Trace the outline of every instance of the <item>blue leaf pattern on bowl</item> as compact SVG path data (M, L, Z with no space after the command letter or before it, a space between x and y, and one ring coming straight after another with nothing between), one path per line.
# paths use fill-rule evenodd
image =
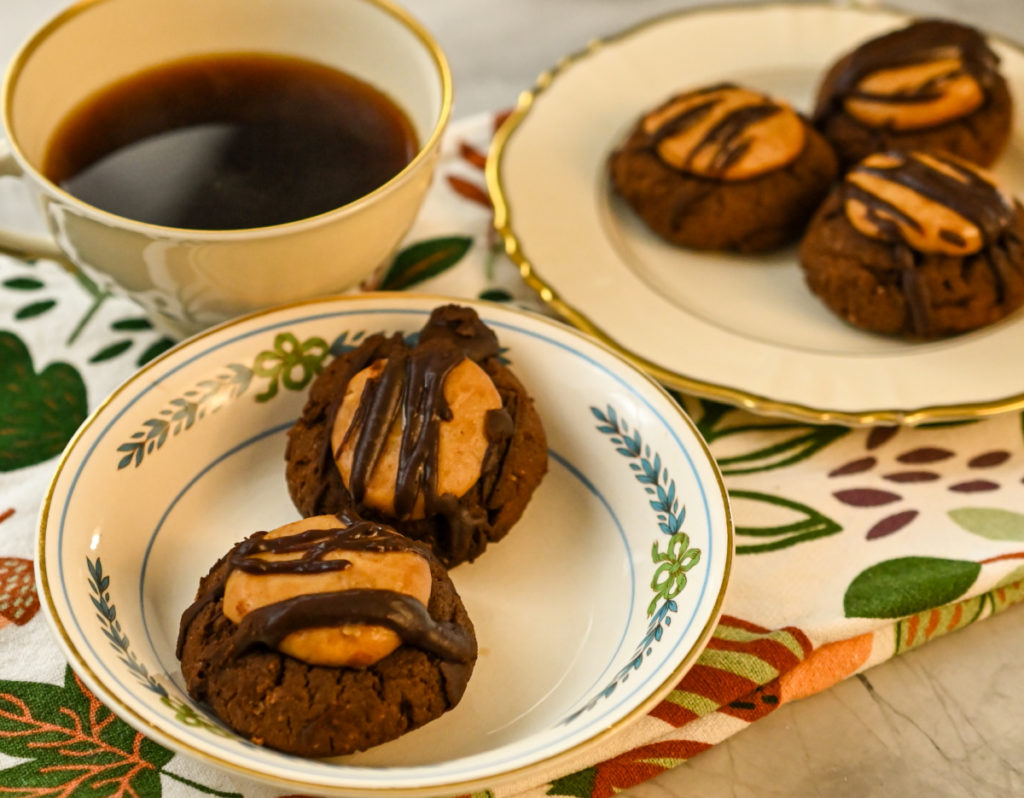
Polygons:
M616 448L616 452L629 460L629 467L650 498L649 503L656 515L661 536L655 539L651 551L652 563L656 566L650 585L654 595L647 608L648 624L646 631L629 660L614 676L607 685L581 707L564 719L563 723L571 722L597 705L600 700L609 696L639 668L662 638L664 629L672 624L672 614L678 610L676 598L686 586L688 571L700 561L701 550L690 546L689 536L681 530L687 513L685 505L680 506L675 483L662 463L661 456L644 443L639 429L630 431L628 423L622 419L610 404L603 409L591 406L591 411L598 423L596 429L607 436Z

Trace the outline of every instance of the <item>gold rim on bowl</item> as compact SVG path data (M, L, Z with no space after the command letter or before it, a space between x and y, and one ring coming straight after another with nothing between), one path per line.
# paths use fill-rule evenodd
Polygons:
M638 378L645 380L677 410L678 417L699 444L714 476L723 510L726 532L725 558L721 585L710 615L695 642L671 674L643 701L619 720L570 748L532 763L488 777L433 786L402 788L348 787L294 780L257 770L223 759L175 737L173 726L163 728L140 714L107 688L75 646L57 612L47 572L47 523L57 484L76 446L107 408L131 386L144 379L151 370L187 346L253 320L308 305L408 300L441 304L453 301L453 297L408 292L375 292L361 295L342 295L302 300L254 312L221 324L188 338L143 366L105 398L81 425L61 455L40 510L36 549L36 580L45 614L72 668L112 711L132 727L165 746L208 764L254 779L290 788L328 790L333 794L364 797L417 798L438 794L457 795L494 787L564 763L597 746L646 713L665 697L692 666L709 641L720 617L734 557L734 526L727 492L722 475L706 443L685 411L658 382L641 373ZM456 299L460 304L500 310L554 326L561 331L576 336L585 344L598 346L629 367L633 365L613 349L591 339L583 333L549 318L517 308L479 300Z

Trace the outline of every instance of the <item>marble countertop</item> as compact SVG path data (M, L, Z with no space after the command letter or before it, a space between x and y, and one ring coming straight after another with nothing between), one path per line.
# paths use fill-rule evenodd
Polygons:
M1018 608L908 653L811 698L788 705L698 757L626 793L641 798L699 795L752 798L829 796L833 798L908 795L995 797L1024 794L1024 700L1019 684L1024 660L1024 610ZM654 15L696 4L661 0L401 0L439 39L451 62L456 88L456 117L511 106L542 70L586 43ZM1024 43L1024 0L905 0L887 5L917 13L958 17ZM21 41L66 2L55 0L0 0L0 61L7 62Z

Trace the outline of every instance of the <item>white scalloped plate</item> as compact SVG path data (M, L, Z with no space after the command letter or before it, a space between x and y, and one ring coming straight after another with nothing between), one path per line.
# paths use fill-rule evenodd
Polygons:
M83 425L62 458L40 517L37 567L44 607L72 667L114 711L145 734L173 749L253 777L316 793L381 794L463 793L550 769L639 716L673 687L703 647L719 614L732 554L732 530L724 487L710 455L689 419L662 389L613 353L564 324L488 303L471 303L498 335L506 356L535 399L549 436L550 470L516 529L474 563L454 569L452 577L476 626L481 654L463 702L436 722L371 751L335 760L304 759L261 748L225 730L186 694L173 651L178 619L194 595L200 577L235 541L257 529L272 527L298 517L287 495L283 459L286 432L302 408L308 381L330 345L337 352L373 332L415 332L442 298L387 293L320 300L256 314L193 337L150 364L120 387Z
M497 135L488 162L488 184L508 252L543 299L575 325L595 335L666 384L765 413L847 424L906 423L972 417L1024 407L1024 371L1019 368L1024 312L982 330L939 342L913 343L861 332L837 319L805 288L794 248L759 256L704 253L673 247L655 236L608 190L605 161L641 113L683 88L724 81L741 83L790 100L798 110L809 112L817 84L827 66L858 43L906 23L905 14L830 5L782 3L685 11L645 23L569 57L539 79ZM1016 124L1007 152L993 170L1014 194L1024 194L1024 126ZM1024 107L1024 50L995 40L1019 115Z

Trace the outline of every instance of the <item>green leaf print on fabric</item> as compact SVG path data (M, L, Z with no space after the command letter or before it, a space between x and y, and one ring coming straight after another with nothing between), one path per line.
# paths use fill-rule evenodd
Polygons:
M408 288L446 271L460 261L472 245L474 239L463 236L452 236L431 239L414 244L401 251L395 258L378 287L379 290L400 290Z
M57 304L55 300L49 299L31 303L19 309L14 315L16 320L22 321L34 318L43 314L50 310Z
M3 283L4 287L14 290L23 291L28 291L37 290L45 287L44 283L32 277L19 277L7 279Z
M125 353L135 345L137 339L121 337L117 340L104 346L89 359L89 363L94 364L112 360ZM110 331L123 334L145 333L153 329L152 321L144 317L128 317L113 321L110 325ZM136 358L136 365L141 366L173 346L175 342L167 337L162 337L147 346Z
M755 491L732 489L729 496L735 510L749 517L762 517L766 508L747 514L742 511L742 502L757 502L770 505L776 510L775 515L780 515L779 510L793 519L787 522L758 526L748 526L737 523L735 530L737 535L758 539L757 543L751 542L736 546L736 554L749 554L773 551L837 533L842 530L842 526L827 516L800 502L769 494Z
M78 371L66 363L52 363L37 374L34 370L29 351L19 337L10 332L0 331L0 472L11 471L45 461L61 452L87 414L86 388Z
M29 760L0 771L0 788L5 792L36 796L83 796L136 795L157 796L161 795L160 770L174 756L171 752L141 735L114 715L84 688L68 667L63 685L25 682L0 681L0 750L8 756Z
M789 466L808 458L835 441L849 433L850 429L837 427L803 427L784 425L760 428L753 426L730 430L723 434L733 434L755 430L766 432L785 432L779 440L771 442L739 455L721 457L717 460L724 475L733 475L755 473Z
M113 359L131 348L133 342L128 339L124 339L106 346L90 357L89 362L93 364Z
M130 317L114 321L110 325L112 330L121 331L132 331L151 330L153 325L147 317Z
M787 467L810 457L850 432L849 428L836 425L826 426L814 426L788 422L782 422L756 417L736 408L707 400L699 400L698 429L709 445L729 439L734 450L739 445L735 439L748 435L752 437L752 443L735 453L722 451L721 445L715 449L716 461L724 475L748 474Z
M953 602L969 590L980 573L981 564L970 561L911 556L884 561L862 571L848 586L844 599L844 609L846 617L879 618L899 618L919 613Z
M992 540L1003 541L1024 541L1024 514L1003 509L995 508L969 507L950 510L947 514L955 523L972 534Z
M495 302L510 302L513 300L513 296L507 291L503 289L494 288L484 290L479 293L478 298L483 300Z
M175 345L175 341L168 337L164 337L159 339L149 346L140 354L136 360L136 365L141 367L159 355L168 350Z
M44 267L38 268L35 260L22 264L36 272L32 276L22 275L9 278L0 283L0 287L23 294L25 298L33 300L18 308L13 315L16 321L29 321L46 314L57 306L58 300L50 296L41 297L35 292L46 291L50 287L43 279L55 273L66 274L52 263L44 262ZM91 298L91 303L77 323L66 340L67 345L73 344L104 302L109 298L110 293L102 289L80 270L66 263L65 267L71 270L76 282Z
M551 784L546 794L557 796L570 796L574 798L591 798L596 779L597 767L590 767L555 780Z
M161 777L166 776L205 794L231 798L241 798L240 794L219 791L163 769L174 756L170 751L135 731L96 699L67 667L63 685L0 680L0 751L10 757L26 760L0 771L0 793L37 798L99 798L107 796L143 796L157 798L162 794Z

